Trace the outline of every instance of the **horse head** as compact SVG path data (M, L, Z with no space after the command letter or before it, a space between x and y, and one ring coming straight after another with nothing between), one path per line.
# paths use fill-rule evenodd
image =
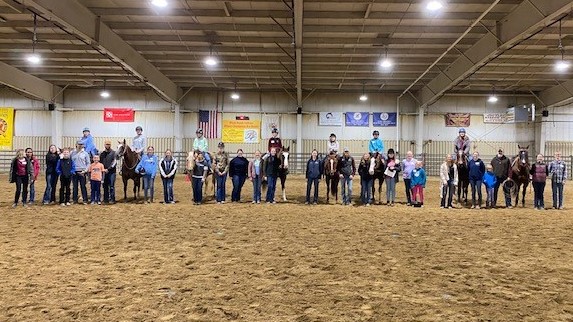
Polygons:
M337 169L338 157L336 153L330 153L327 157L325 163L327 164L324 166L325 174L330 175L335 175Z
M467 156L464 152L463 150L458 150L457 157L457 162L458 164L467 163Z
M123 157L126 151L126 141L124 138L123 141L118 141L117 152L116 152L118 157Z
M284 169L288 169L289 163L289 151L290 147L283 147L283 148L280 152L281 164Z
M518 155L519 161L522 165L530 164L529 163L528 150L529 146L521 147L523 146L518 145L519 151Z

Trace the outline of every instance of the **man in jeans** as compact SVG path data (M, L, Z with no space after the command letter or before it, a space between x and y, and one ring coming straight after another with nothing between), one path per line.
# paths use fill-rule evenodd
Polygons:
M491 164L493 168L493 172L496 177L496 182L494 186L493 199L493 203L490 207L495 208L497 204L498 193L500 185L507 179L510 167L510 160L505 156L501 147L500 147L496 156L492 159ZM511 205L511 203L505 205L507 207Z
M100 157L102 163L107 171L104 175L103 188L104 193L103 196L103 202L113 204L115 203L115 191L116 169L117 160L116 157L116 153L111 147L111 141L107 140L105 143L105 149L101 152Z
M72 177L72 181L73 185L72 195L73 203L79 203L79 193L78 189L81 189L82 196L82 200L83 204L87 204L88 200L86 184L86 175L87 169L90 164L90 155L84 150L84 144L81 140L77 141L76 150L72 151L71 158L75 166L75 172Z
M342 200L342 204L347 205L351 205L352 187L352 181L354 176L356 172L355 160L351 155L350 157L349 149L345 147L343 154L338 163L338 169L340 174L341 188Z
M563 189L565 182L567 179L567 170L566 165L561 158L561 152L559 151L554 154L555 159L550 163L549 168L549 174L551 178L552 190L553 208L563 210Z

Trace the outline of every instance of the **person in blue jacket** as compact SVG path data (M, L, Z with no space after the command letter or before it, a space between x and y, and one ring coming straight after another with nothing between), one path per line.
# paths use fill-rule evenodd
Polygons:
M90 155L90 160L94 155L98 155L100 153L99 152L95 145L94 139L91 134L90 129L86 126L83 130L83 135L81 139L78 141L81 141L83 145L86 152Z
M474 151L472 160L468 162L469 166L469 179L471 187L472 193L472 204L471 208L480 209L482 201L482 193L481 188L485 171L485 165L479 157L479 152ZM476 204L476 192L478 195L478 200Z
M415 168L411 172L410 176L411 180L412 194L412 205L418 205L423 206L424 200L424 190L426 183L426 174L425 170L421 161L416 161Z
M369 151L372 156L374 154L373 153L377 152L381 154L385 157L384 152L384 145L383 141L379 138L379 132L378 130L374 130L372 136L373 134L373 138L369 141Z
M323 172L323 164L318 157L318 152L315 148L311 154L311 158L307 161L306 176L307 182L306 199L305 204L309 205L311 201L310 194L312 185L314 185L314 195L312 203L316 205L318 201L318 189L319 181Z
M495 197L494 190L497 182L497 178L496 176L493 172L493 167L490 163L486 167L486 172L483 177L483 182L485 186L486 190L486 209L491 209L494 205L494 195Z
M158 159L154 152L154 147L150 145L147 149L147 154L144 155L136 167L136 172L142 175L143 180L144 198L144 203L153 203L154 193L154 180L156 175L158 164Z

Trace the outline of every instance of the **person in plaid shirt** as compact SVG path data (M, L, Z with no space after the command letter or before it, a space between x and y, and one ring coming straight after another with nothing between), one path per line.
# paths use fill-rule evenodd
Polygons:
M567 178L567 170L565 162L561 160L561 152L559 151L555 153L555 159L550 163L549 168L549 173L551 177L552 186L553 208L556 209L563 209L563 189L565 182Z

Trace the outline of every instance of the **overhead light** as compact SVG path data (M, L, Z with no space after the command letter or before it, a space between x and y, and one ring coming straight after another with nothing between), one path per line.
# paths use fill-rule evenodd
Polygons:
M385 46L385 54L384 59L380 62L380 66L385 69L388 69L392 67L393 65L393 64L392 60L388 58L388 48L389 47Z
M215 57L211 56L210 56L205 59L204 63L209 66L216 66L218 63L217 59Z
M240 96L237 91L237 83L235 83L234 86L234 92L231 93L231 97L233 100L237 100L241 97Z
M366 101L368 100L368 96L364 94L363 94L359 97L360 101Z
M42 59L40 55L35 52L35 48L37 41L37 31L36 33L37 27L37 16L38 15L34 14L34 20L33 18L34 23L33 30L32 49L32 53L26 57L26 60L30 63L36 65L41 63Z
M555 65L555 70L558 72L563 72L567 71L570 67L571 66L570 62L563 60L559 60Z
M167 0L152 0L151 3L155 6L160 7L162 8L167 6L168 4Z
M444 7L441 1L439 1L434 0L427 3L426 8L431 11L435 11L439 10Z
M490 103L496 103L498 101L498 97L494 94L493 94L489 96L488 101Z
M103 89L100 93L100 96L103 98L109 98L110 96L109 90L108 92L106 89L106 80L104 80Z
M40 55L36 53L29 54L26 58L27 61L33 64L37 64L36 65L41 63L42 59Z

